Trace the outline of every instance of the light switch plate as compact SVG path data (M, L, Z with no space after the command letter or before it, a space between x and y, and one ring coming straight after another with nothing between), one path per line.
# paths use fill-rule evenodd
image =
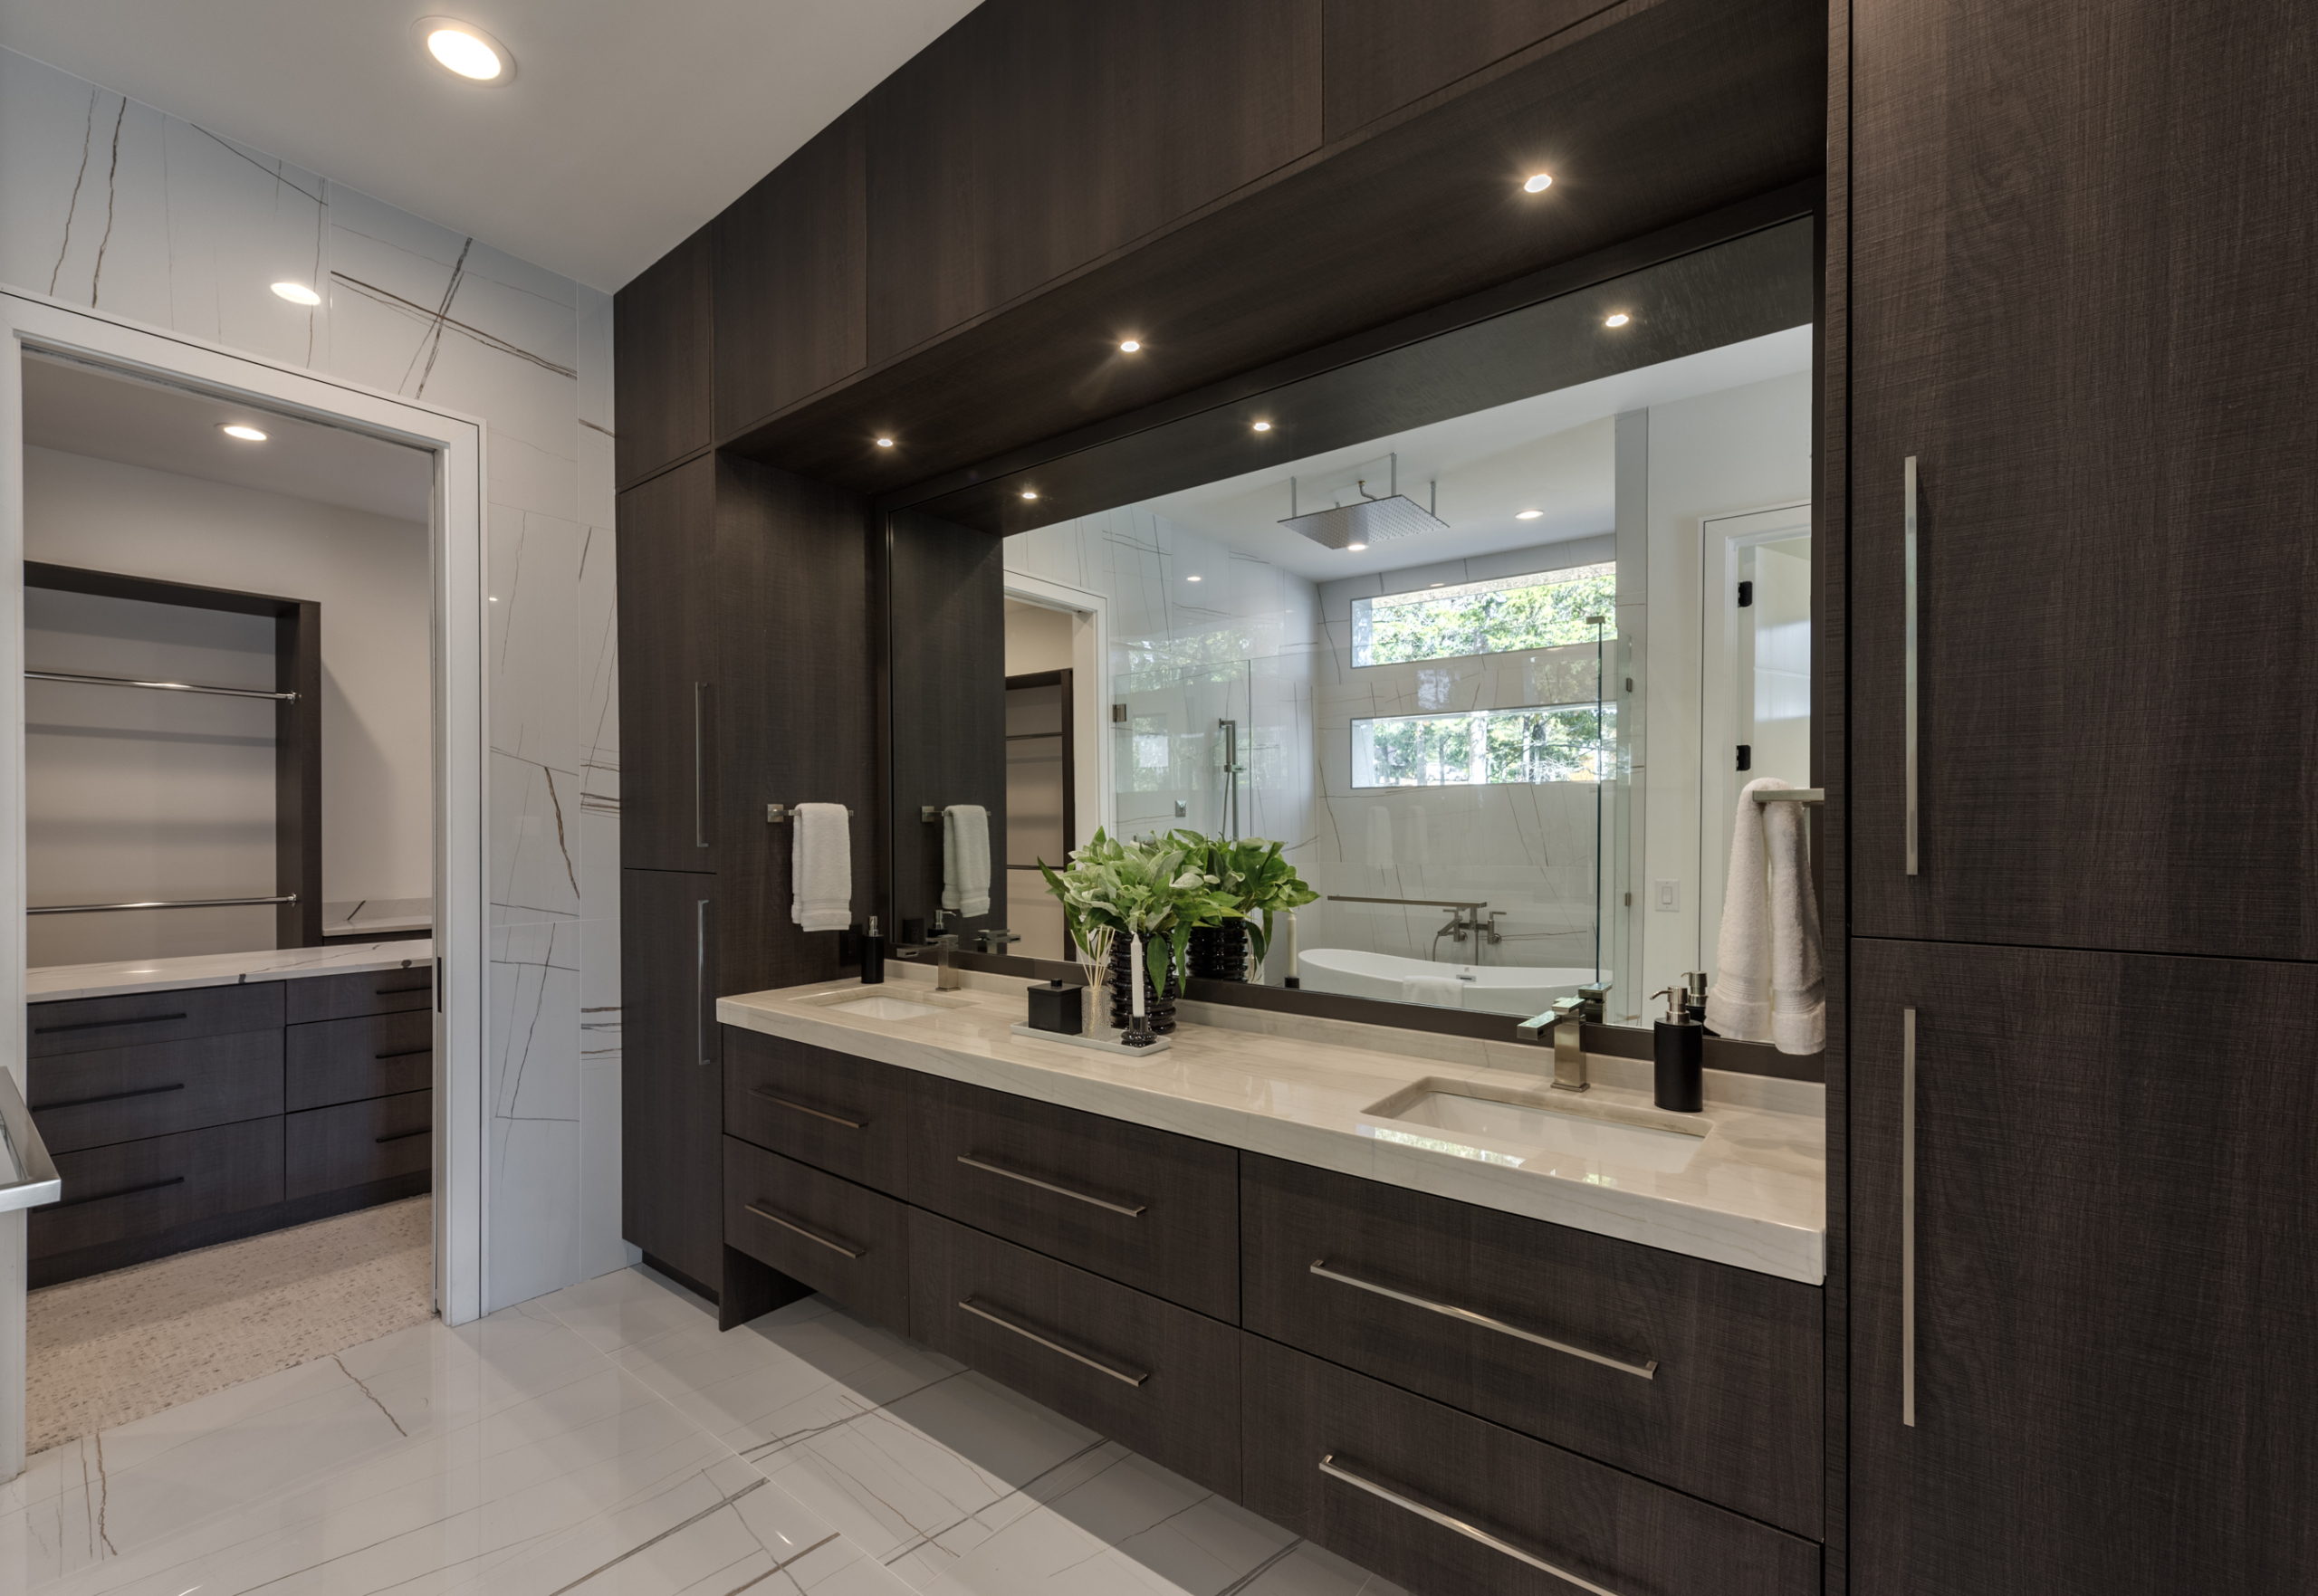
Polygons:
M1680 880L1659 880L1654 883L1655 895L1655 908L1661 912L1680 912Z

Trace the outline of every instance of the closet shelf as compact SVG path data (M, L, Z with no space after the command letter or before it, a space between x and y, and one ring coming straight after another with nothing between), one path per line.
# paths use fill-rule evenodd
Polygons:
M28 670L24 674L27 680L36 680L119 686L166 691L292 702L298 699L298 693L245 689Z

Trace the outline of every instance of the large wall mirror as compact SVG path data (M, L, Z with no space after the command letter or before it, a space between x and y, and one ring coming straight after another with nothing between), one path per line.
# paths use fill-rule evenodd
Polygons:
M1095 834L1275 839L1317 898L1298 913L1294 955L1279 934L1250 981L1436 1009L1527 1018L1587 984L1605 983L1612 1023L1648 1024L1653 993L1693 970L1712 974L1734 818L1746 783L1768 775L1812 787L1814 306L1812 222L1804 216L1205 408L1094 447L992 473L890 514L896 921L906 932L953 932L967 949L1055 961L1077 957L1038 870ZM989 898L943 903L947 812L970 804L988 816Z

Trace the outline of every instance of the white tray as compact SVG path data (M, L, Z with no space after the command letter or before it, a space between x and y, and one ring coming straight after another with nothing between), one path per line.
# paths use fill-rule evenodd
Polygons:
M1157 1037L1145 1046L1129 1046L1120 1038L1124 1034L1105 1028L1105 1034L1097 1036L1069 1035L1033 1027L1025 1023L1015 1023L1010 1027L1014 1034L1036 1039L1047 1040L1130 1057L1144 1057L1169 1049L1172 1045L1171 1039L1164 1036Z

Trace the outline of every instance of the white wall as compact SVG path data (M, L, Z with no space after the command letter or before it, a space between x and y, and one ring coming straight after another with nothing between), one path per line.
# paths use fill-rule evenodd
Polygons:
M1010 598L1004 604L1004 670L1009 676L1073 669L1074 655L1073 616L1063 611ZM1084 691L1101 693L1100 683L1088 683Z
M260 151L244 148L9 51L0 51L0 282L475 416L485 424L489 614L488 871L493 910L491 1039L486 1063L485 1307L498 1307L621 1265L627 1256L619 1238L618 749L614 630L610 298ZM274 297L268 285L288 278L315 285L324 302L306 311ZM91 145L90 126L119 132Z
M316 602L321 606L324 902L429 898L433 877L430 556L428 527L345 508L40 448L25 449L27 559ZM34 964L153 956L164 951L226 951L273 945L271 910L43 918L34 922ZM144 707L163 737L197 702L270 735L271 705L173 698ZM37 803L27 816L34 899L43 901L43 851L61 839L55 823L83 801L59 788L60 811L46 823ZM273 758L261 751L262 788L243 815L263 830L268 856L240 890L272 890ZM28 688L34 712L71 693L83 705L141 695L50 684ZM271 622L241 616L263 633L267 658L257 684L271 686ZM91 653L85 666L50 666L123 674ZM235 930L232 916L254 917L255 942ZM199 875L157 859L164 879ZM130 895L181 895L153 882ZM27 637L28 662L41 666L40 640ZM176 845L197 847L197 836L180 831ZM102 803L101 789L81 797Z

